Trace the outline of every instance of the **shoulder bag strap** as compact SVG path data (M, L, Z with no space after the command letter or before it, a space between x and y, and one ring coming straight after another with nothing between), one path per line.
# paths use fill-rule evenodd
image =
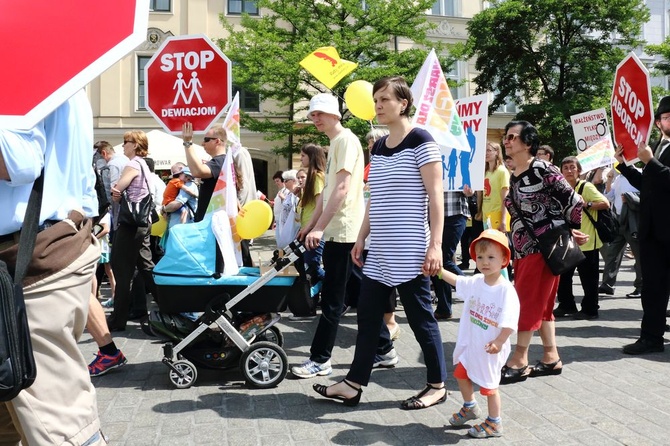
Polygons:
M33 254L36 239L38 231L39 219L41 208L43 189L43 180L44 170L34 182L28 202L23 224L19 238L17 257L14 276L14 283L18 285L23 281Z
M580 185L579 184L579 189L577 192L581 197L585 186L586 181L582 181ZM595 227L596 223L595 219L591 216L589 210L587 209L583 209L586 211L585 213Z
M153 195L151 191L151 188L149 184L148 179L144 172L144 167L143 165L139 160L138 163L140 167L141 176L143 177L144 181L147 186L148 194L151 195L152 200L153 202Z

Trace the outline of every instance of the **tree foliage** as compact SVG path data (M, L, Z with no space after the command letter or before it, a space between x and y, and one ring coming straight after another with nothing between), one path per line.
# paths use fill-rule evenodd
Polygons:
M510 99L522 107L517 119L525 119L535 124L539 130L542 142L553 146L561 157L574 152L574 140L570 123L570 115L608 106L616 66L630 49L640 45L641 26L649 19L649 13L642 0L493 0L489 8L476 15L469 23L467 43L453 51L457 56L476 59L475 66L479 73L474 79L478 93L497 92L490 108L491 113Z
M295 120L306 108L309 98L316 93L330 91L298 64L303 58L319 47L334 46L342 59L358 62L358 68L335 86L331 92L340 98L340 109L343 113L343 123L362 137L369 129L369 124L345 112L343 97L348 84L360 78L373 83L385 75L404 75L410 83L423 62L429 49L437 46L425 37L431 26L424 14L434 0L419 0L412 2L400 0L258 0L257 5L262 12L261 16L242 15L241 28L237 28L223 15L220 20L230 36L217 42L233 63L233 78L236 85L248 91L260 94L265 103L276 106L277 113L269 113L266 106L261 119L244 114L241 118L244 128L268 134L267 139L278 142L274 149L285 154L298 151L304 141L327 143L322 135L317 135L313 126ZM399 52L395 46L399 37L410 38L415 44L411 49Z

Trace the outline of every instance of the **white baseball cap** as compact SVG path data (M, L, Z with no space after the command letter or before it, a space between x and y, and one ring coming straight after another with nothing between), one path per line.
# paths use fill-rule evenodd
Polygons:
M338 101L336 97L330 94L326 93L320 93L311 98L309 103L308 118L311 118L311 114L316 111L329 114L334 115L341 119L342 117L339 111L339 106Z

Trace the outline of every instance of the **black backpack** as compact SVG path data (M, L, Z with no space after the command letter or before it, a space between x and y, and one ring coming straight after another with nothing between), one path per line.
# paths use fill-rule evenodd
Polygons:
M587 209L585 213L596 229L597 235L603 243L610 243L615 240L619 232L620 223L610 208L606 210L597 210L597 221L593 218ZM582 182L578 191L581 197L586 182Z
M24 298L22 282L31 260L37 235L43 188L43 178L41 175L35 182L30 196L19 241L18 253L13 278L7 265L4 261L0 261L0 401L9 401L16 397L22 389L30 387L35 380L36 368L32 347Z

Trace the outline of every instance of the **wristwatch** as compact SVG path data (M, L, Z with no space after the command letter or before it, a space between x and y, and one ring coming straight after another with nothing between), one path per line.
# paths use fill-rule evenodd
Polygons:
M589 209L592 207L593 203L589 201L590 202L587 202L586 208Z
M189 147L193 145L193 142L191 141L184 141L183 144L184 147Z

